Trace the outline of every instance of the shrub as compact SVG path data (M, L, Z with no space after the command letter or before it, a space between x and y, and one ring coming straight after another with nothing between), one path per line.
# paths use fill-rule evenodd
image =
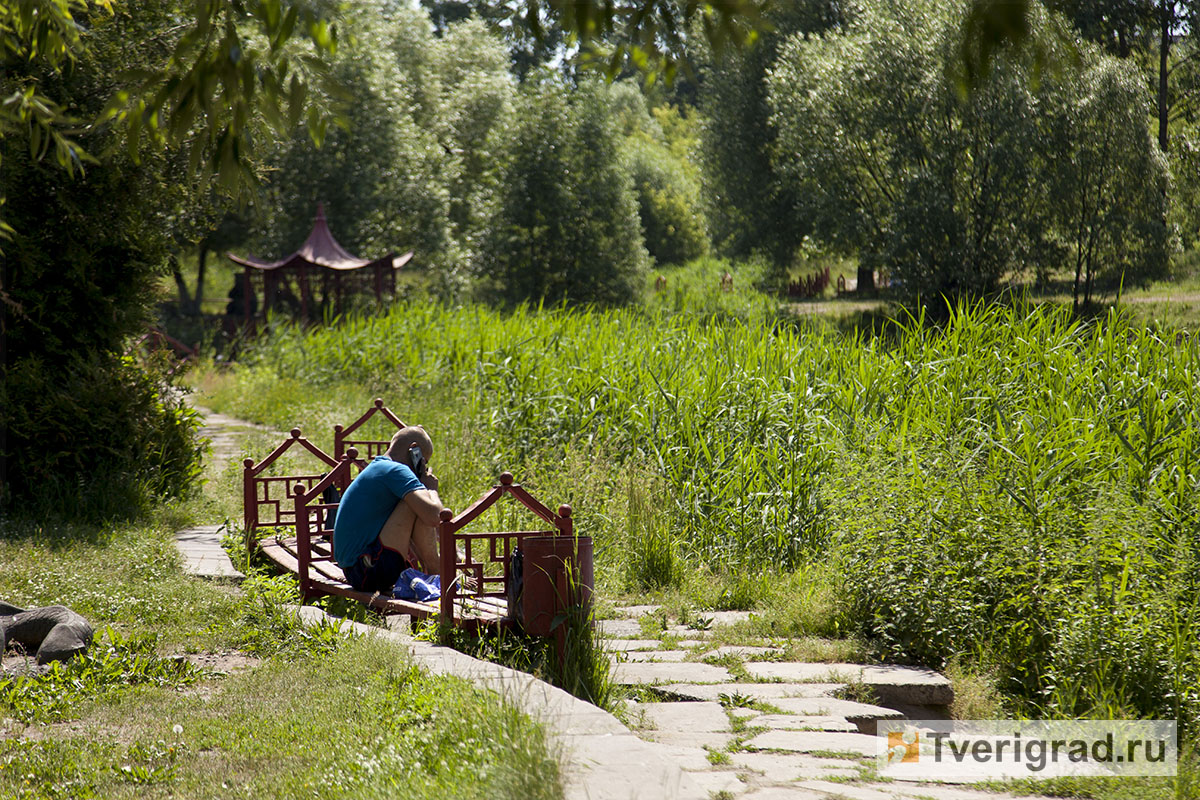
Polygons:
M8 490L17 507L34 514L48 513L92 519L128 518L142 512L151 496L182 496L194 487L199 475L199 415L188 407L164 370L139 364L131 358L96 354L76 358L52 367L40 358L26 358L10 366L0 394L3 424L7 428Z

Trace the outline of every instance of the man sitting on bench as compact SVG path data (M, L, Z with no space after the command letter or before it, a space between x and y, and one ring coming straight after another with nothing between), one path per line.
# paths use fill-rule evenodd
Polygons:
M437 574L439 569L437 531L442 504L437 492L438 479L426 466L433 453L432 441L422 427L404 427L392 437L387 451L374 459L351 483L340 500L334 525L333 544L334 558L355 590L390 594L401 573L410 566L406 557L411 547L419 562L418 568L428 574Z

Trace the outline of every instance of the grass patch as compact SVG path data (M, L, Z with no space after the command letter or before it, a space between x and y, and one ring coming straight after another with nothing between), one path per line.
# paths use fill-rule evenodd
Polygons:
M561 798L558 759L541 728L501 701L460 681L428 677L407 665L403 652L380 642L344 638L331 626L305 627L285 606L297 599L291 577L266 577L252 570L242 590L183 576L173 532L192 523L197 508L212 509L213 498L207 497L186 505L159 508L139 523L96 526L7 519L0 523L0 597L22 607L67 604L102 629L90 652L39 676L0 678L0 796L28 800L56 798L279 797L349 797L417 792L430 796L471 799L482 795ZM244 666L232 670L196 669L189 662L219 665L234 657Z
M272 659L258 669L201 684L204 693L154 689L96 703L78 734L62 730L53 738L0 740L0 795L17 798L141 798L195 796L281 797L342 797L401 792L452 798L475 798L482 794L511 797L552 798L562 796L557 761L548 750L541 729L495 698L460 681L427 677L405 663L402 653L382 642L363 639L349 642L324 658ZM319 737L320 747L296 746L309 737Z
M0 707L6 714L23 723L60 721L70 715L85 701L107 698L133 687L153 686L179 689L196 682L200 672L188 662L178 658L162 658L157 654L155 636L143 634L125 637L110 628L101 631L87 652L66 662L53 662L44 673L19 675L0 680Z

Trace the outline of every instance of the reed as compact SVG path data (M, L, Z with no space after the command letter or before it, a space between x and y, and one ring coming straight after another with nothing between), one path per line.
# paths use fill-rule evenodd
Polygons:
M897 319L887 339L775 318L758 308L739 315L693 308L604 311L524 308L511 312L417 303L311 332L282 328L260 342L223 390L232 410L278 406L260 420L290 426L298 414L323 412L332 397L368 390L419 409L433 424L461 433L448 455L461 465L448 493L489 480L501 464L546 494L576 504L601 558L642 559L635 582L658 583L671 557L691 569L736 575L789 571L820 562L837 578L839 629L864 634L889 658L939 666L953 656L967 657L986 668L1009 698L1057 714L1083 714L1092 706L1200 720L1200 619L1192 604L1200 588L1200 352L1197 342L1138 326L1121 314L1083 322L1060 310L1023 304L955 307L936 326L919 315ZM648 531L646 503L629 500L628 473L650 474L668 537L628 548L630 531ZM271 381L303 390L271 390Z

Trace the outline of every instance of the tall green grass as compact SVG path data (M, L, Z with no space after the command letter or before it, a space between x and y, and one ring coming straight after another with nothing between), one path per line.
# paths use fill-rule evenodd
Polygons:
M226 392L261 387L252 403L263 404L273 382L288 382L310 397L337 396L349 383L429 411L463 439L461 481L479 483L497 466L546 478L558 468L572 479L600 558L623 558L638 530L631 480L661 499L671 546L693 568L749 573L826 562L840 581L842 629L864 632L888 658L938 665L961 654L994 668L1004 690L1032 710L1063 714L1141 713L1200 719L1200 506L1200 347L1135 325L1122 315L1081 323L1060 310L1005 306L959 307L937 327L919 318L901 320L887 340L775 319L768 315L654 311L488 310L412 303L389 314L310 332L282 329L260 342ZM641 553L662 576L665 553L657 543Z

